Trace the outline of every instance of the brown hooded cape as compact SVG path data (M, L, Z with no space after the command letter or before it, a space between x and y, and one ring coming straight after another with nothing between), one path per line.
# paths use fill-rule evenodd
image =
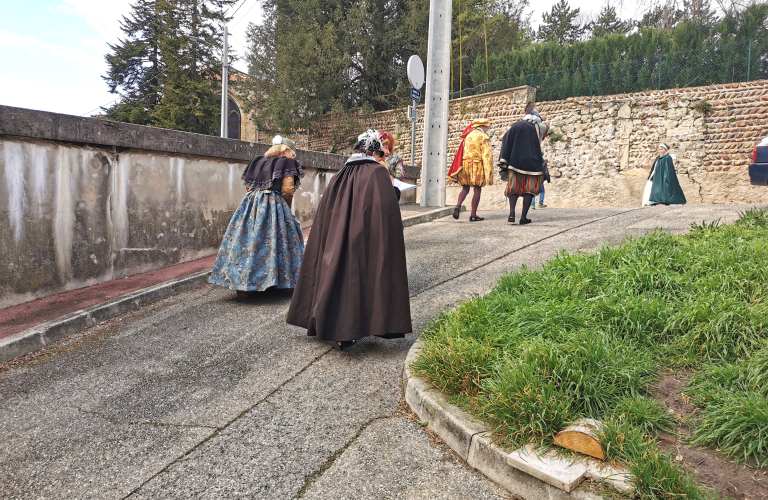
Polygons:
M412 331L403 228L399 207L387 168L369 159L352 160L333 177L323 196L307 242L298 281L286 319L287 323L306 328L310 336L315 335L322 340L339 341L357 340L366 336L400 337Z

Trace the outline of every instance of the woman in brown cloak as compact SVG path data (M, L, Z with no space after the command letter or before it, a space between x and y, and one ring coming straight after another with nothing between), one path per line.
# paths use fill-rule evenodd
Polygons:
M320 340L332 341L337 348L346 348L365 336L379 336L385 338L401 338L412 331L403 230L401 215L388 170L377 162L383 155L378 132L370 130L358 137L355 152L331 181L323 196L308 239L297 284L286 319L287 323L306 328L308 336L317 336Z

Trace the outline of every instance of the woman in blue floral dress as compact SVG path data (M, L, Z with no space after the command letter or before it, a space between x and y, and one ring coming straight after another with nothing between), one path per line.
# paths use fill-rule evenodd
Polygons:
M282 289L295 288L304 251L304 244L301 226L291 210L291 201L303 172L295 158L295 142L277 135L273 140L273 146L262 156L258 156L249 163L242 176L248 192L233 216L222 241L209 282L236 291L240 295L273 287Z

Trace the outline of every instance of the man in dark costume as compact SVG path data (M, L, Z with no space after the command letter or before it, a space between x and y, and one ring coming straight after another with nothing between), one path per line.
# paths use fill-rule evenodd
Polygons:
M686 199L678 180L671 155L668 152L670 147L665 143L660 143L657 149L658 155L650 171L643 198L642 206L662 204L664 205L677 204L686 204Z
M385 338L401 338L412 331L403 229L400 211L388 170L376 160L383 155L378 131L370 130L359 136L354 153L331 181L323 196L308 239L298 281L286 319L287 323L306 328L307 334L334 343L334 347L343 348L366 336L379 336Z
M543 180L550 181L539 143L546 135L546 124L542 123L541 117L533 109L531 114L526 115L523 120L514 123L503 137L499 161L500 173L503 181L507 182L506 194L509 199L510 207L508 222L515 222L515 207L518 199L522 194L523 198L522 216L518 224L523 225L532 222L527 217L534 196L540 193Z

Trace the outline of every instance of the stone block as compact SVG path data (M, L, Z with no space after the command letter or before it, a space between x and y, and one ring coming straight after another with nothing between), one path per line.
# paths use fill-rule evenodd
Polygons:
M595 460L588 460L584 463L586 470L586 474L596 482L603 482L622 492L626 492L634 489L632 474L628 470L621 468L615 468L607 463Z
M511 492L526 499L536 499L563 500L571 498L569 494L549 484L514 467L507 462L508 454L492 443L492 437L490 433L483 433L473 437L468 460L469 465L481 471L485 475Z
M507 456L507 463L512 466L568 493L574 490L586 477L587 467L581 461L560 456L553 449L539 456L530 444L526 446L514 451Z
M422 401L421 419L428 422L430 427L439 435L444 442L464 460L468 458L473 436L488 430L486 426L467 413L448 402L444 395L431 391Z
M406 402L410 407L412 411L418 415L421 420L429 420L424 418L424 413L422 409L423 400L430 390L429 386L425 380L421 378L410 376L405 382L405 398Z

